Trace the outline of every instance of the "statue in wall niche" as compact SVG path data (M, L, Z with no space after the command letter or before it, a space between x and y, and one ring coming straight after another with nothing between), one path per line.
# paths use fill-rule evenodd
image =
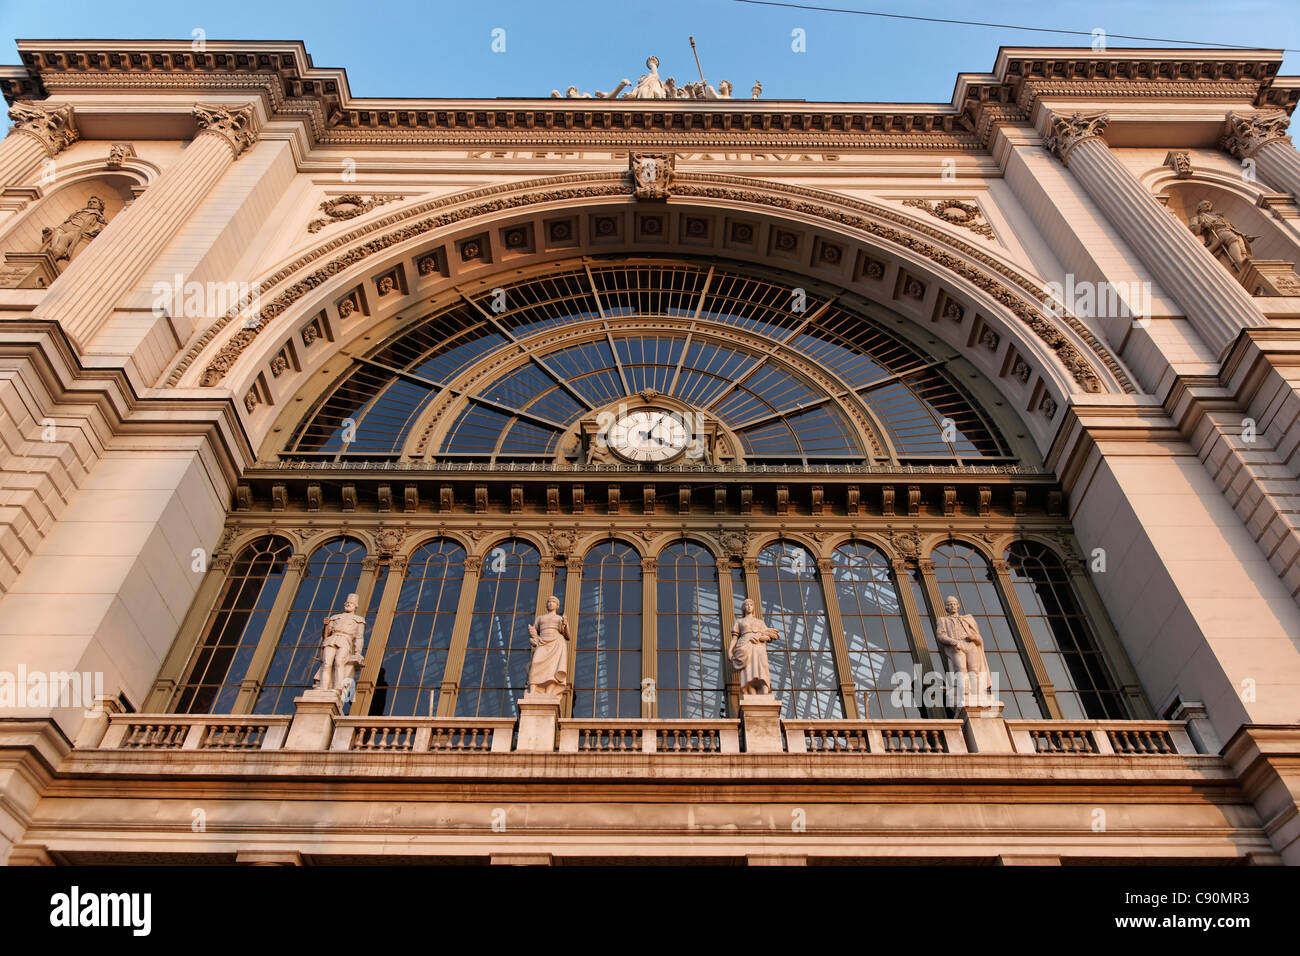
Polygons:
M363 662L365 618L356 613L359 603L358 594L349 594L346 598L343 612L327 617L324 624L321 648L321 666L315 677L315 688L323 690L337 689L341 691L346 699L355 685L355 677Z
M1233 225L1225 216L1213 210L1213 203L1203 199L1196 207L1196 214L1189 222L1189 226L1193 232L1201 236L1208 250L1217 257L1221 251L1226 255L1233 268L1239 275L1252 257L1251 243L1256 237L1247 236Z
M56 263L69 261L82 242L88 242L100 233L108 223L103 215L105 208L103 201L94 195L88 199L86 206L69 215L58 227L42 229L42 244L39 252L51 254Z
M566 617L560 614L560 600L553 595L546 600L546 612L537 618L528 628L530 643L533 649L528 678L529 694L560 695L567 686L567 640L571 633Z
M731 641L728 648L728 655L738 674L739 689L741 694L769 694L771 690L767 643L779 640L779 633L774 629L766 626L761 617L756 614L756 605L753 599L747 599L742 603L741 616L733 625Z
M949 595L945 600L946 615L938 618L935 629L936 638L941 646L949 671L957 681L961 691L961 703L969 697L983 698L992 692L992 681L978 625L973 615L961 613L960 602L956 596Z

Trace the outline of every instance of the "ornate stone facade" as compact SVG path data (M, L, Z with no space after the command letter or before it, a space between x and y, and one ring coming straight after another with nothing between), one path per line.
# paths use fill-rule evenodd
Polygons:
M1003 51L992 74L963 74L949 105L821 103L734 97L730 82L679 83L654 60L609 90L515 99L365 100L294 43L20 43L22 65L0 69L14 127L0 145L0 315L5 321L0 441L0 765L0 861L250 860L290 847L299 861L533 857L855 860L1300 862L1300 796L1288 771L1300 677L1300 538L1293 525L1300 407L1294 381L1300 162L1285 129L1300 89L1266 50ZM20 671L98 674L95 700L6 699L3 676ZM734 811L754 803L808 808L806 830ZM1080 831L1102 794L1127 825ZM411 780L438 786L437 811L404 800ZM402 812L410 825L399 846L381 821ZM325 776L335 798L323 812L312 796ZM201 794L208 829L188 825Z

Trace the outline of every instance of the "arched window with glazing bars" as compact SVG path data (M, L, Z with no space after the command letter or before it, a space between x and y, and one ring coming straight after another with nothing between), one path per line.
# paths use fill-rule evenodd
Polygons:
M989 668L994 680L994 690L1005 704L1005 716L1010 719L1037 719L1045 716L1036 695L1037 687L1014 635L1008 614L1001 601L992 568L987 559L972 547L957 541L935 547L931 555L941 607L932 610L936 617L945 614L943 604L950 595L958 597L961 607L960 613L973 615L980 631Z
M662 551L658 559L656 617L657 639L657 711L659 717L672 719L717 717L725 711L724 647L717 564L711 551L695 542L688 540L673 544Z
M320 646L326 617L342 612L347 595L357 591L365 552L364 544L354 539L341 536L318 547L308 560L253 711L259 714L280 714L293 712L293 699L312 687L320 662Z
M573 670L574 692L573 713L575 717L636 718L641 716L641 686L642 570L640 557L634 549L620 541L612 540L594 546L584 558Z
M484 558L477 588L456 704L456 715L463 717L495 717L518 716L517 700L527 689L527 676L531 655L528 627L536 616L540 573L540 553L532 545L520 540L509 540L492 547Z
M835 550L832 561L832 575L844 630L848 658L856 690L863 694L865 706L861 716L872 718L916 718L922 715L913 696L906 701L894 692L900 685L894 675L905 675L910 683L916 661L908 635L895 581L889 562L881 551L862 541L849 541Z
M762 549L758 563L758 579L762 615L767 625L779 631L780 639L767 645L773 688L778 697L787 702L786 715L797 718L840 718L844 716L824 595L814 558L805 548L793 542L781 541Z
M402 583L380 666L370 710L373 715L427 716L436 713L464 576L465 550L450 539L436 539L421 546L410 557L405 578Z
M1077 600L1066 569L1057 554L1041 543L1024 540L1013 542L1005 554L1014 588L1065 719L1128 719L1131 715L1097 642L1094 632Z
M180 713L231 713L269 615L277 597L292 549L288 540L279 536L266 536L251 542L241 549L229 568L222 590L210 614L201 638L175 697L173 711Z

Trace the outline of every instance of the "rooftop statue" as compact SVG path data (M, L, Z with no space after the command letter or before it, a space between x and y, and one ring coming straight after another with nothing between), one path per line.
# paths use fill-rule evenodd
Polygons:
M646 61L647 72L639 76L635 82L625 78L609 92L581 92L577 86L568 86L562 95L559 90L551 90L551 98L598 98L603 99L622 98L645 99L726 99L732 97L733 85L729 80L722 80L716 88L702 80L678 85L673 77L662 78L659 73L659 58L652 55ZM757 81L751 89L753 99L759 98L763 85Z

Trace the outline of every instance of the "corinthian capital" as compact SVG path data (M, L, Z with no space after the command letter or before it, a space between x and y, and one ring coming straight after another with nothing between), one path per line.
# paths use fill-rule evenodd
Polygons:
M13 124L10 134L23 133L36 137L44 146L49 157L53 157L80 137L75 124L72 105L48 107L33 103L18 102L11 107L8 115Z
M1286 132L1290 119L1284 111L1249 115L1232 112L1227 113L1227 132L1220 140L1221 147L1236 158L1243 159L1253 155L1263 146L1276 141L1291 142Z
M220 135L229 145L236 159L256 142L256 115L252 103L232 108L219 105L196 105L193 110L193 114L198 124L200 133L209 132Z
M1109 122L1109 116L1104 113L1085 115L1077 112L1068 116L1060 114L1052 114L1050 120L1050 131L1045 144L1049 150L1057 154L1064 162L1068 162L1068 156L1075 146L1088 139L1100 138Z

